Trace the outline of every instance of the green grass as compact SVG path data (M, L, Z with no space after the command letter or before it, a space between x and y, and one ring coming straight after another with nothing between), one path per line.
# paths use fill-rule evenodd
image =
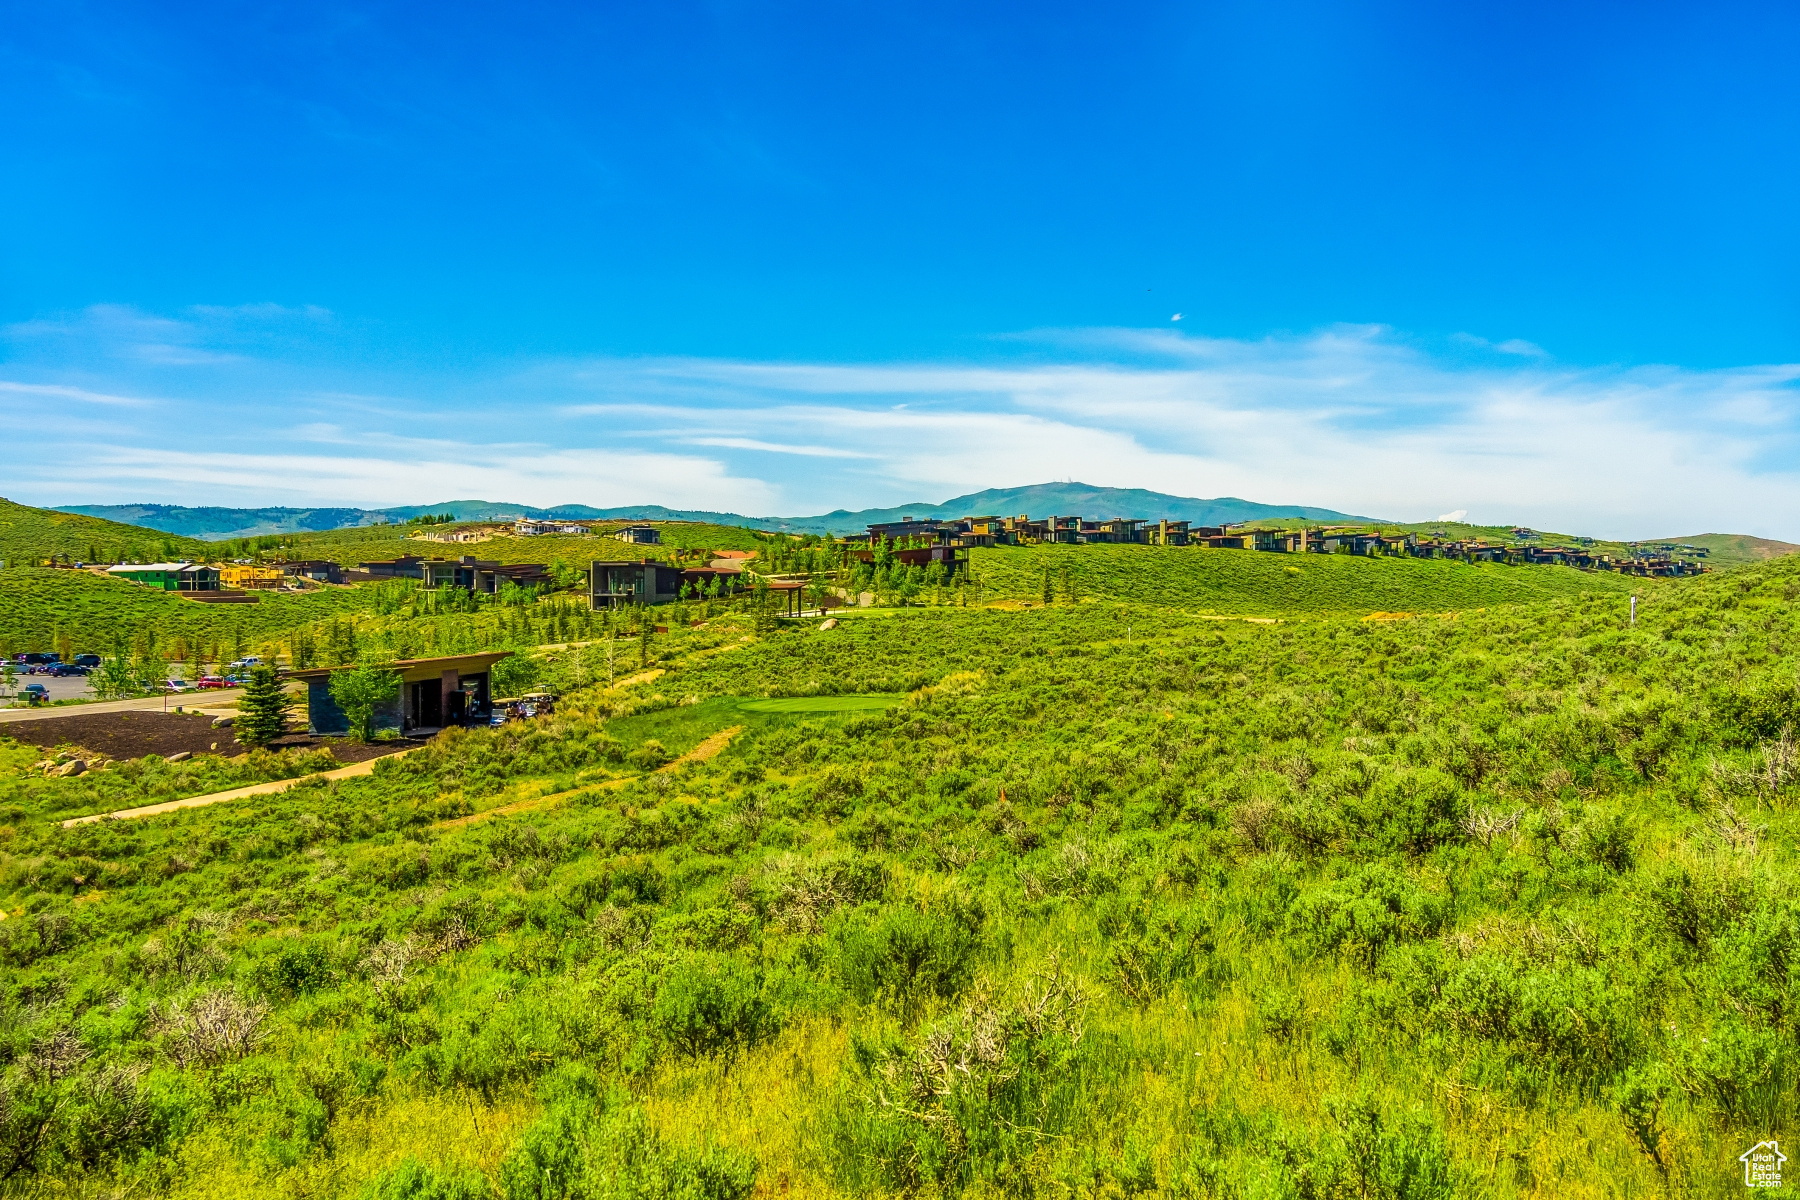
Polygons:
M737 705L740 711L765 713L807 713L884 711L904 698L890 693L889 695L846 695L744 700Z
M1276 616L1329 613L1442 612L1583 595L1623 596L1648 590L1645 581L1560 567L1473 565L1441 560L1286 554L1250 551L1103 545L1099 546L977 549L971 552L971 569L990 597L1034 601L1040 599L1046 569L1059 599L1064 599L1064 571L1079 598L1129 601L1214 614Z

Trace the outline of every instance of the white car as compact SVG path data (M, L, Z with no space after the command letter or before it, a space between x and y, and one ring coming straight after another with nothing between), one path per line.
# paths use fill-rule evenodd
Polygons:
M192 687L186 680L177 678L171 678L166 681L169 691L181 691L188 690Z

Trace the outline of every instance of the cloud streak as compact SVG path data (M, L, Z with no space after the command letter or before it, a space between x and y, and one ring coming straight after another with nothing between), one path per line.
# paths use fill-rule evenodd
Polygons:
M768 515L941 499L965 491L1065 479L1199 496L1231 495L1410 519L1463 509L1474 519L1626 537L1728 530L1800 538L1800 366L1779 364L1720 370L1567 366L1524 340L1458 336L1433 345L1379 327L1343 326L1302 336L1233 341L1159 329L1042 330L995 339L982 359L910 363L782 362L689 358L543 360L408 372L359 366L343 351L322 367L273 344L233 342L241 313L195 308L181 321L113 309L11 329L15 381L0 388L33 405L32 437L48 437L57 403L111 404L119 435L94 444L105 477L48 464L6 468L39 502L107 498L193 502L419 503L478 496L540 505L657 503ZM180 346L192 361L156 363L157 410L130 409L146 378L131 373L147 344ZM255 305L242 319L335 330L328 313Z

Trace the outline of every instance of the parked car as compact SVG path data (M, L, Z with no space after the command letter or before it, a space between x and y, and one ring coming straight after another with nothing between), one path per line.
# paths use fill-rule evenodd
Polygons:
M25 685L20 695L30 703L40 703L49 700L48 690L45 685L33 683Z
M196 688L204 690L225 688L231 686L225 678L217 676L202 676L196 682Z
M92 653L76 655L72 661L74 665L91 670L99 668L101 664L101 657Z
M28 652L15 655L15 662L31 666L53 663L59 660L59 655L55 653L35 652Z
M191 686L185 679L177 678L171 678L166 681L169 691L180 691L189 690Z
M73 663L59 663L51 665L49 669L41 673L57 677L86 676L89 672L89 668Z

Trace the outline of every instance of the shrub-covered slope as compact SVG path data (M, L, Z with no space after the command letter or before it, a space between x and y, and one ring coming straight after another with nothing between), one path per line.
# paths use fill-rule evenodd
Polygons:
M971 570L990 596L1040 600L1046 579L1056 597L1101 598L1223 614L1272 616L1333 612L1440 612L1580 595L1617 596L1654 589L1658 583L1558 567L1477 565L1441 560L1291 554L1170 547L1096 546L979 549L971 552Z
M308 623L372 611L377 594L369 588L333 589L302 594L266 594L251 604L207 604L184 599L175 594L92 573L66 569L10 567L0 573L0 653L55 649L58 634L69 638L75 653L110 653L121 636L129 645L154 629L157 641L166 648L178 637L236 645L240 635L248 648Z
M0 559L10 566L43 562L57 554L81 561L152 561L172 557L197 557L205 555L205 545L192 539L84 515L30 507L0 499Z
M1375 623L1341 615L1267 626L1107 602L1018 612L941 609L763 635L716 627L656 640L663 673L627 693L577 693L556 718L443 739L373 774L146 820L60 828L61 816L233 783L207 758L46 780L1 740L0 1146L18 1191L429 1196L795 1195L1492 1197L1702 1194L1734 1176L1740 1151L1782 1129L1799 1096L1796 834L1800 568L1783 561L1647 595L1634 628L1611 597L1565 597L1499 610ZM732 696L902 695L885 711L768 711ZM656 773L669 756L736 729L724 752Z

